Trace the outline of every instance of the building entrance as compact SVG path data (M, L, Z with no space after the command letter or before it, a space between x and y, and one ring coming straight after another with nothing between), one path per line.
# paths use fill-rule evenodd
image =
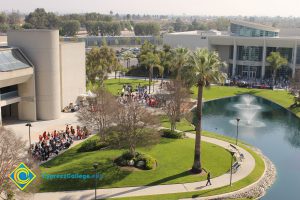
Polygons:
M2 122L5 122L5 120L11 120L18 119L18 103L13 103L15 104L12 104L1 107L1 114Z
M242 78L247 79L253 79L257 78L257 70L258 70L256 66L242 66L241 69L242 67L242 72L241 74Z

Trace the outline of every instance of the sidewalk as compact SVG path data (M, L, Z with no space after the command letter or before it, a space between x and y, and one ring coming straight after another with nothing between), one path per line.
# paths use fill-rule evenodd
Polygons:
M195 183L173 184L167 185L147 186L129 187L117 188L101 189L97 189L97 198L100 199L105 198L128 197L138 196L153 195L165 194L197 191L218 188L224 186L229 185L230 173L226 173L218 177L211 179L212 185L210 186L205 186L206 181L194 182ZM33 199L38 200L42 199L45 200L62 199L75 200L89 200L94 198L94 190L82 190L80 191L52 192L42 193L36 193ZM232 182L236 182L246 177L251 173L255 166L255 161L251 154L242 148L237 147L241 153L243 153L245 158L242 163L241 166L234 175L233 173ZM230 143L220 140L203 136L202 137L202 141L212 143L227 149L230 149ZM194 138L195 134L187 133L188 138Z

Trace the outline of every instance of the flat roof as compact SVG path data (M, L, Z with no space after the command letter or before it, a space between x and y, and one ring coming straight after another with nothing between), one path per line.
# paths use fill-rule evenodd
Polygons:
M246 21L236 20L231 20L230 22L233 24L235 24L251 28L263 30L268 31L276 32L280 32L280 29L269 26L256 23Z
M18 48L13 48L5 46L1 47L0 48L0 72L6 72L11 71L28 68L33 67L32 65Z

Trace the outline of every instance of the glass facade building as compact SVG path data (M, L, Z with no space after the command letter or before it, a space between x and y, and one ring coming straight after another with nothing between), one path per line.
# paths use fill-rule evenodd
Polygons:
M249 46L237 46L237 60L248 61L262 61L262 59L263 47Z
M279 32L271 31L262 30L245 26L237 24L231 23L230 27L231 35L235 36L252 37L278 37Z

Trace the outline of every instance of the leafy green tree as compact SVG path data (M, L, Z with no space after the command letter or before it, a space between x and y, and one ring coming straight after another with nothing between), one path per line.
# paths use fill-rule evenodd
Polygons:
M0 15L0 24L8 23L7 22L7 15L3 12L1 12Z
M61 31L60 29L60 34L64 36L75 36L76 34L80 29L80 22L76 20L71 20L67 21L64 21L62 24Z
M191 53L188 58L187 63L188 67L182 70L189 70L190 72L189 76L182 78L188 79L192 79L198 88L197 108L196 113L197 118L196 129L195 147L194 156L194 161L191 172L196 173L202 173L201 156L201 139L202 125L201 127L202 119L202 108L203 88L208 86L212 83L218 83L224 81L226 77L226 75L219 71L219 67L223 64L220 60L219 56L216 52L210 51L206 49L198 49Z
M177 18L174 24L173 23L174 29L174 31L177 32L187 31L188 29L188 25L181 20L181 18Z
M137 23L134 25L134 29L135 35L155 35L155 36L160 34L160 27L158 23L148 22L149 23L144 22L142 23Z
M88 80L92 82L93 84L97 83L101 86L103 86L103 81L105 80L107 73L110 73L113 69L113 67L119 65L119 63L114 50L105 45L100 48L96 47L92 48L90 52L87 53L86 58L86 72Z
M4 23L0 23L0 32L5 33L10 29L8 28L10 28L8 24Z
M99 32L97 25L97 21L87 21L85 24L85 25L88 35L91 35L98 36Z
M48 22L48 15L44 8L38 8L33 11L35 12L28 13L30 14L25 17L25 22L31 24L32 24L33 27L37 29L43 29L47 28Z
M47 15L47 25L46 23L47 28L52 29L54 29L59 28L61 21L57 15L51 12L48 12Z
M288 62L286 58L282 57L280 53L278 52L271 52L271 54L267 57L266 61L270 64L269 67L272 72L272 77L273 83L272 81L273 86L275 85L275 81L276 75L277 70L281 68L284 65L288 64Z
M217 18L217 19L215 23L216 23L217 30L221 31L225 31L229 29L228 28L230 24L230 20L226 18L222 17L221 17Z
M119 22L115 22L99 21L89 21L85 23L86 29L89 35L96 35L96 36L100 34L102 36L107 36L105 35L113 36L120 35L121 33L121 26Z
M18 27L21 23L21 16L19 12L13 12L9 14L8 13L7 19L7 23L11 25L18 25Z

